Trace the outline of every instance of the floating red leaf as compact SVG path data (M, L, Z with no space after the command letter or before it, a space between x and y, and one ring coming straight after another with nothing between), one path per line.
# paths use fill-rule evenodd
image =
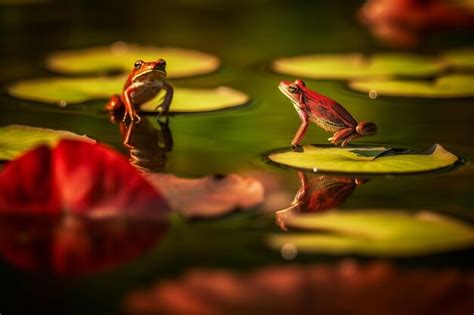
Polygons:
M63 140L53 150L45 146L40 147L28 152L16 160L8 164L0 175L0 213L16 214L20 213L31 214L56 214L65 211L69 213L85 215L91 217L130 216L163 218L170 208L163 196L123 157L103 145L73 140Z
M170 209L164 197L123 157L103 145L73 140L62 140L54 149L42 146L32 150L7 165L0 174L0 252L7 261L16 266L27 270L47 272L63 275L78 275L89 272L103 270L126 262L142 254L156 243L165 233L168 225L165 219Z

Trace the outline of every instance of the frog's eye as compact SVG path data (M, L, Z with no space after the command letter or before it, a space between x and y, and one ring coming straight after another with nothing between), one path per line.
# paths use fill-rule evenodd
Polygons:
M163 59L159 59L157 63L159 63L157 64L161 66L164 67L166 66L166 61Z
M140 69L144 62L141 60L137 60L134 65L135 70L136 69Z
M291 85L288 85L288 89L290 93L294 93L293 94L298 92L299 89L297 85L293 84L289 84Z

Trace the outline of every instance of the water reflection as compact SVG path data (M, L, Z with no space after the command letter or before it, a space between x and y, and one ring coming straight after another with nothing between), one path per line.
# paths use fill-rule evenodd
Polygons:
M314 175L310 179L306 173L299 171L298 175L300 182L300 187L295 196L290 206L275 213L277 223L282 230L287 230L285 222L292 216L302 213L317 212L339 207L345 202L348 197L352 194L356 187L369 181L371 179L326 175Z
M30 271L67 276L77 276L88 273L107 270L118 266L144 254L156 244L165 234L167 230L167 223L150 220L124 220L120 218L103 219L98 220L69 215L59 216L1 216L0 221L0 253L5 260L18 268Z
M474 307L471 293L474 288L474 273L451 269L428 269L424 268L406 269L385 262L379 261L362 264L349 260L344 260L340 263L332 265L318 263L308 266L273 266L261 268L247 273L222 270L191 270L177 280L159 281L149 288L132 291L125 298L124 307L127 312L133 314L370 314L468 314Z
M173 140L169 123L158 120L156 125L153 125L150 119L144 117L140 123L136 124L128 122L120 121L119 126L120 132L125 146L129 150L130 158L130 163L139 169L145 171L159 172L164 170L166 165L166 154L171 151L173 147ZM111 121L116 123L117 117L111 116Z

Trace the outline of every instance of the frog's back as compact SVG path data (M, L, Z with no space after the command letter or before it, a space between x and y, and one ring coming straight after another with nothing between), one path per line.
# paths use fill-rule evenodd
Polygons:
M306 105L310 107L309 115L309 119L316 124L325 130L331 132L335 132L348 127L355 127L357 124L355 120L349 112L341 105L337 102L321 94L311 91L306 94Z

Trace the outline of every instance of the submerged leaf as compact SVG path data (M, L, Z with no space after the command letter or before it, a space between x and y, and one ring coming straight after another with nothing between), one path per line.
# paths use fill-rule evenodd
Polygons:
M361 147L354 148L324 147L319 147L312 145L307 145L303 146L303 152L290 151L271 153L267 156L270 160L276 163L297 168L326 172L355 173L378 173L382 174L399 173L410 173L431 171L453 165L459 158L447 151L441 145L437 144L432 149L422 153L407 153L399 154L388 148L380 147L363 148ZM365 151L372 152L369 155L360 153ZM377 155L371 154L375 151L381 153Z
M434 98L449 98L474 97L474 75L464 74L452 74L439 77L433 82L429 81L409 80L378 80L374 79L368 80L354 80L349 83L349 87L356 91L365 92L378 95L396 96Z
M248 209L253 207L263 201L264 193L262 184L258 181L250 177L244 178L237 175L215 176L208 176L196 179L180 178L167 174L155 173L146 175L152 184L163 193L173 209L187 217L213 217L225 214L237 209Z
M307 55L279 59L273 62L273 68L276 72L289 75L314 79L351 79L373 77L390 77L394 76L425 77L434 75L444 68L444 64L434 58L418 55L395 53L385 53L375 54L370 57L364 57L362 54L356 53L350 54Z
M285 221L289 228L302 229L307 232L302 232L286 234L274 234L269 237L268 242L271 247L280 249L283 245L289 243L294 245L300 252L340 254L358 254L370 256L389 256L393 257L406 256L419 256L474 246L474 229L470 226L455 220L428 212L413 214L395 211L367 211L359 210L348 212L339 212L335 211L326 213L294 216Z
M167 72L169 78L179 78L200 75L212 72L218 69L220 65L219 59L212 55L198 51L178 48L166 47L149 47L119 42L110 46L90 48L80 50L76 50L57 52L49 56L46 62L48 68L56 72L72 74L106 72L106 71L119 70L126 72L131 70L136 60L152 61L161 58L165 59L167 63Z
M79 103L92 100L109 98L111 95L120 93L126 78L122 76L117 76L113 77L64 78L51 78L22 81L10 86L8 89L9 94L17 98L61 105ZM222 86L215 88L175 88L173 100L170 108L171 112L201 112L218 110L243 105L249 101L249 97L245 94L229 87ZM152 100L140 107L143 112L157 112L164 96L164 91Z
M37 146L42 144L46 144L53 147L60 139L72 139L79 140L91 143L95 143L96 141L84 135L78 135L68 131L58 130L17 125L7 125L9 126L0 127L0 160L12 160L19 156L24 152Z

